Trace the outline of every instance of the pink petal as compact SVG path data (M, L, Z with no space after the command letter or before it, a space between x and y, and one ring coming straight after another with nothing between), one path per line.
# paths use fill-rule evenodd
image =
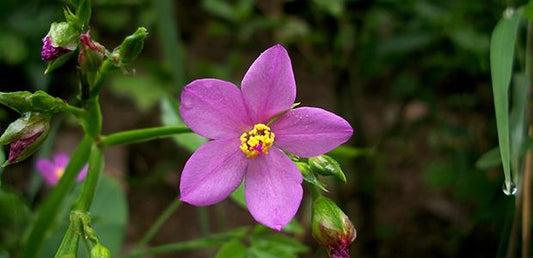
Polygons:
M278 148L271 148L268 155L262 155L250 161L247 169L245 183L245 195L247 207L254 218L260 223L276 230L280 231L295 215L302 199L302 176L294 163L284 154Z
M274 145L293 154L303 157L311 157L323 154L333 149L346 141L351 137L353 130L347 121L336 115L323 109L310 107L302 107L290 111L272 124L271 129L275 134Z
M76 182L80 182L85 178L88 171L88 165L85 165L79 173L76 180L78 181Z
M244 97L253 122L256 123L265 123L275 115L289 109L295 100L296 92L296 88L294 76L290 59L286 50L280 45L275 45L262 53L254 62L250 67L243 79L241 86Z
M58 152L54 157L54 158L53 162L56 167L56 169L59 168L65 169L69 162L69 158L70 159L68 155L62 152Z
M185 124L195 132L205 137L217 139L232 137L238 137L252 125L249 119L241 92L233 83L215 79L199 79L188 84L183 90L181 97L180 113Z
M56 174L56 168L53 163L45 159L38 159L36 163L36 167L43 177L47 185L53 185L57 184L58 180L58 178Z
M214 140L206 143L196 150L186 163L181 176L180 187L181 200L196 206L207 206L222 201L237 188L242 180L247 164L247 159L239 148L240 140L237 138L224 139Z

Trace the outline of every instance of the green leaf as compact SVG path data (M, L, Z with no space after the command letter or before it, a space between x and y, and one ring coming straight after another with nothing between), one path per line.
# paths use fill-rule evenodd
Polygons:
M475 165L477 169L484 170L486 170L494 168L501 165L501 157L499 147L495 147L484 154L477 160Z
M0 190L0 214L0 239L3 239L0 243L0 250L5 250L10 251L20 247L22 241L22 237L27 226L30 221L30 213L29 209L22 198L15 194L6 192Z
M490 48L490 57L492 84L493 90L495 110L500 151L501 158L506 182L511 182L510 159L509 119L509 87L512 71L514 52L517 31L520 19L520 14L508 9L505 13L504 17L499 21L494 30L491 37Z
M103 174L99 183L96 189L95 195L91 207L90 212L92 220L92 225L101 243L108 248L111 253L111 257L118 257L119 252L121 249L124 238L126 226L128 219L128 209L127 200L123 190L117 180L105 174Z
M309 249L307 247L296 240L292 238L282 234L276 233L266 233L268 234L252 235L250 238L251 246L250 250L252 254L258 257L279 257L283 258L285 257L290 258L295 257L299 257L298 253L299 254L307 251Z
M234 239L223 245L221 247L216 255L216 258L240 258L240 257L244 258L246 255L247 247L243 244L238 239Z
M162 114L161 119L163 124L167 126L185 126L185 125L179 115L179 103L171 98L164 98L161 102L161 112ZM174 141L179 145L187 149L192 153L204 143L208 140L207 139L198 135L193 133L187 134L180 134L173 137Z

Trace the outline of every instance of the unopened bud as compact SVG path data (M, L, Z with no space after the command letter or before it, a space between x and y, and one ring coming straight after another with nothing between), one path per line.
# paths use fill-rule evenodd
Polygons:
M103 62L105 50L103 46L98 43L93 41L90 36L90 32L88 31L85 33L81 34L79 38L81 43L82 47L78 57L78 64L80 65L80 69L85 72L97 72Z
M90 256L92 258L109 258L110 256L110 251L105 247L99 243L98 243L91 249Z
M147 30L143 27L139 27L136 32L131 35L127 36L121 44L121 45L114 50L112 55L116 62L118 66L130 63L140 54L143 48L145 39L148 34Z
M34 113L28 112L29 113L24 113L22 117L10 124L3 134L0 138L0 144L5 145L10 143L10 149L8 159L3 165L4 166L16 163L22 161L35 152L46 138L50 128L50 116L38 113Z
M345 258L350 257L348 249L356 237L356 231L353 225L349 219L344 213L333 201L328 198L323 196L319 196L313 201L312 216L312 236L320 245L328 249L329 255L334 258Z
M76 48L77 44L76 40L78 35L75 28L71 23L67 22L61 22L59 23L52 23L51 27L47 35L43 39L43 45L41 53L42 60L47 61L52 61L56 59L60 56L64 54L72 51Z
M326 176L334 176L340 179L341 181L346 182L346 178L338 162L334 159L329 156L325 155L314 157L308 159L308 163L312 169L321 175Z

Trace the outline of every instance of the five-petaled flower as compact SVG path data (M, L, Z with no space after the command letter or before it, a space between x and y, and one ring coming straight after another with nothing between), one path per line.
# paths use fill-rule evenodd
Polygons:
M280 45L275 45L264 52L255 60L243 78L240 90L232 83L216 79L201 79L193 81L184 88L181 97L180 113L186 125L199 135L212 139L195 151L185 165L181 176L180 191L182 201L198 206L206 206L222 201L236 189L244 178L246 204L253 217L260 223L279 231L293 218L299 207L302 197L302 176L297 167L284 152L303 157L312 157L326 153L349 139L353 131L349 123L339 116L319 108L305 107L290 109L296 98L296 87L291 62L286 50Z
M41 174L44 178L46 185L53 186L57 184L59 180L62 176L69 161L69 156L64 153L57 153L52 160L42 159L38 159L36 163L36 168ZM82 181L86 176L88 168L86 164L79 173L77 177L78 182Z

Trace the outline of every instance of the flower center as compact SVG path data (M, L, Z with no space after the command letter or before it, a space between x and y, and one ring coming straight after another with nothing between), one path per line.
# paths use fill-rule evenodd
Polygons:
M56 177L59 179L61 178L64 173L64 169L60 168L59 168L55 170Z
M254 158L260 154L268 154L268 150L272 147L274 141L275 135L271 132L269 127L264 124L255 124L254 128L244 133L240 137L241 143L240 148L243 152L248 158Z

